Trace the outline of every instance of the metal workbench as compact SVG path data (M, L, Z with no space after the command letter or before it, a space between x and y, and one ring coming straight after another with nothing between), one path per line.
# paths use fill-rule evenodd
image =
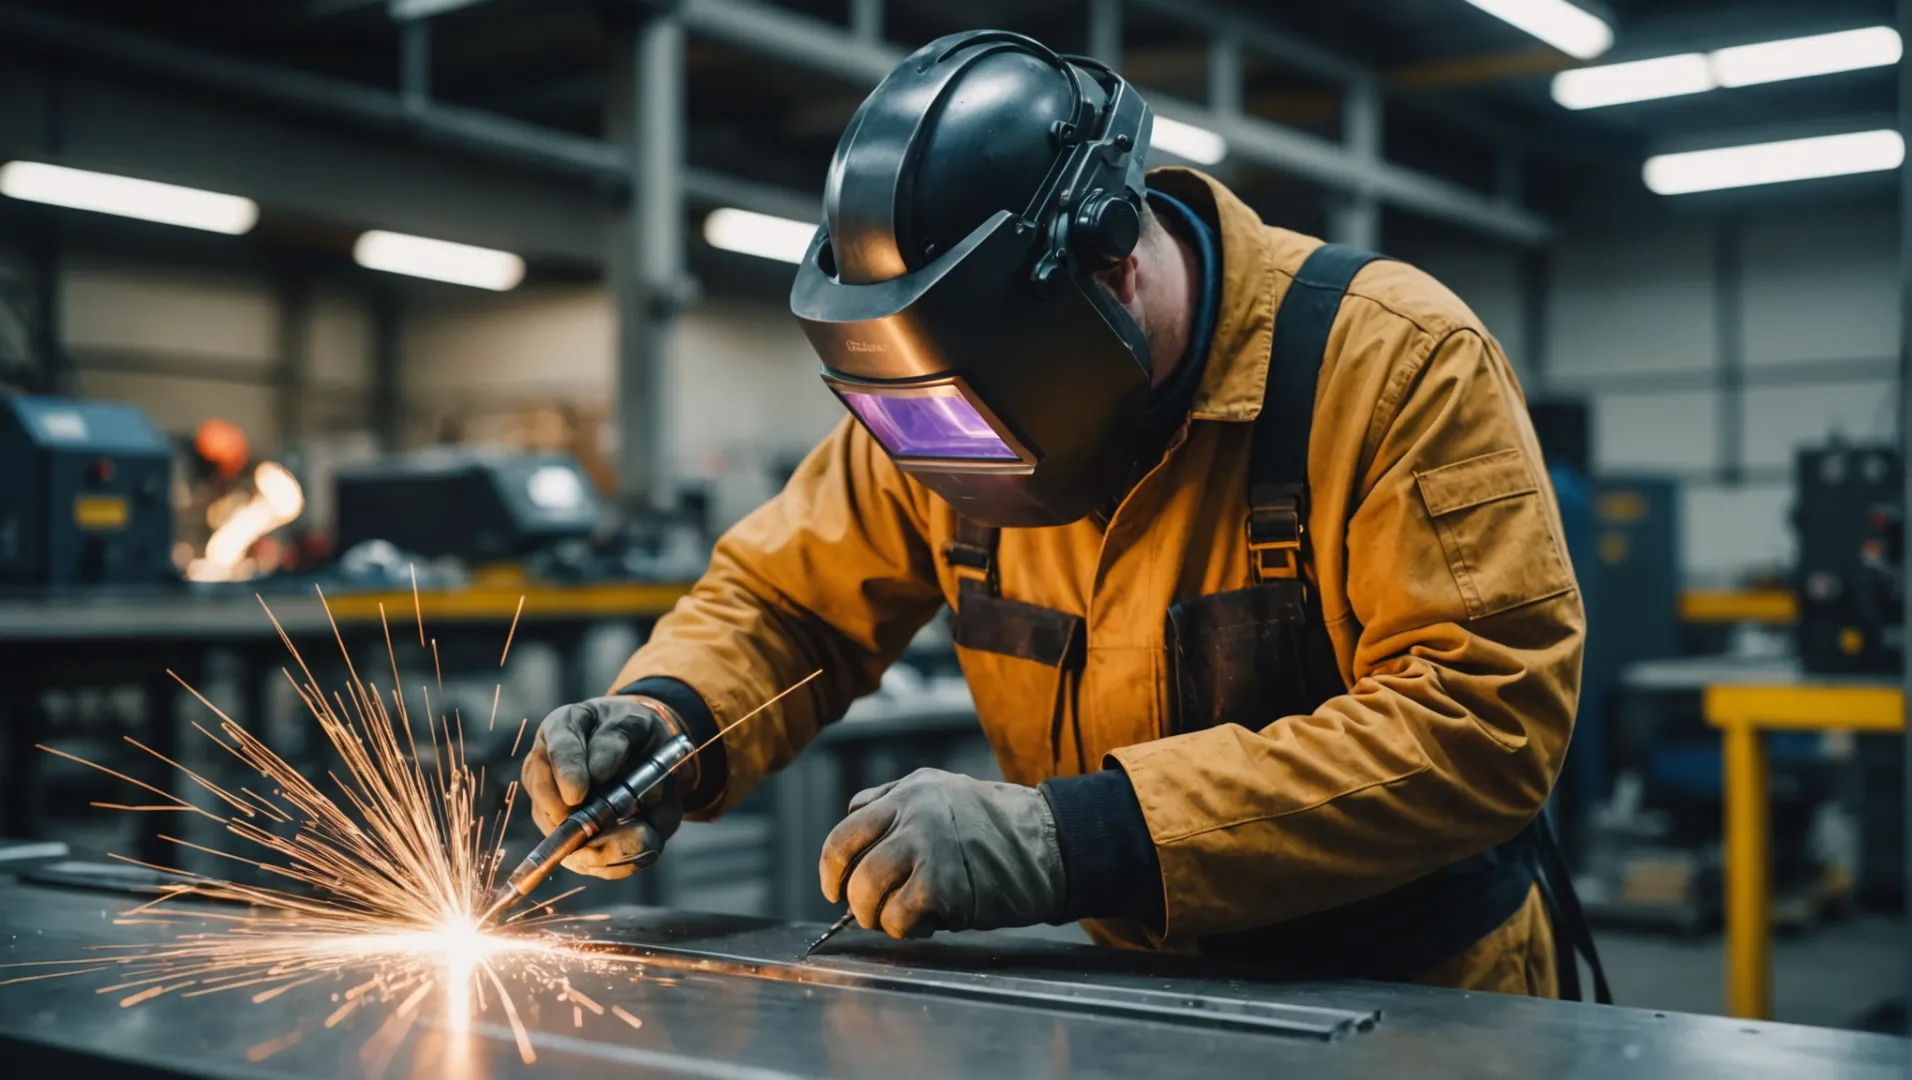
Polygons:
M570 1008L546 1009L532 1028L538 1064L523 1066L507 1033L481 1020L474 1033L472 1074L490 1078L640 1075L752 1080L804 1077L1291 1077L1324 1080L1359 1077L1581 1077L1871 1080L1903 1075L1907 1042L1879 1035L1371 983L1279 983L1173 957L1144 957L994 934L902 944L854 930L806 968L789 962L817 926L625 907L591 935L646 956L648 976L597 990L597 1001L644 1018L640 1030L604 1017L576 1027ZM365 1073L358 1052L377 1016L322 1031L255 1065L245 1051L331 1009L326 986L253 1005L238 995L152 1001L127 1009L78 977L0 987L0 1056L12 1075L259 1078L358 1077ZM0 963L71 957L90 946L138 941L177 930L112 923L129 902L114 895L42 888L0 879ZM446 1075L441 1067L410 1058L424 1042L415 1033L386 1076Z
M189 683L201 683L209 656L221 651L237 658L241 705L235 718L258 729L286 655L278 633L249 588L154 588L89 588L0 591L0 723L0 835L42 835L45 801L35 745L47 736L40 704L45 691L67 687L136 686L145 703L139 737L162 753L174 755L183 721L205 715L197 704L184 705L170 670ZM592 625L618 618L646 628L687 590L686 584L620 581L570 585L502 580L421 592L417 600L433 639L443 639L446 671L454 670L459 643L475 643L488 667L515 624L515 640L547 642L558 651L562 696L574 700L603 690L585 679L578 646ZM381 607L401 651L415 639L412 590L368 590L328 584L323 605L310 584L267 580L259 586L274 616L321 673L339 668L333 628L357 656L384 653ZM158 857L164 850L150 834L139 848L143 857ZM153 782L172 783L175 777L156 772ZM342 679L325 678L326 685L344 685Z
M200 685L208 656L225 652L238 682L237 720L258 732L287 656L275 628L247 587L209 589L78 590L0 593L0 711L0 835L47 835L44 756L33 748L50 734L37 705L49 688L124 684L138 687L146 703L137 737L170 757L176 753L185 721L205 719L205 707L181 695L169 671ZM816 854L854 792L925 765L948 766L954 748L984 746L967 688L940 684L910 695L884 694L857 702L843 721L826 728L811 751L769 782L762 805L770 825L732 838L748 842L768 831L769 850L757 856L753 876L771 878L768 909L789 917L832 918L816 886ZM515 641L550 644L559 660L559 700L581 700L605 689L587 676L580 642L593 625L619 619L644 630L688 589L684 583L620 581L568 585L527 581L494 581L444 589L424 588L419 598L429 633L443 645L446 675L473 656L489 670L515 619ZM367 591L327 585L323 606L310 585L275 581L261 582L266 604L328 686L344 686L333 623L358 661L383 675L385 643L380 607L408 669L431 661L415 653L413 593L403 590ZM667 874L645 875L626 884L624 899L656 902L736 865L736 859L674 860ZM173 854L157 837L165 818L146 814L131 854L160 862ZM141 778L164 787L180 781L171 770L146 769ZM492 775L516 775L514 762Z

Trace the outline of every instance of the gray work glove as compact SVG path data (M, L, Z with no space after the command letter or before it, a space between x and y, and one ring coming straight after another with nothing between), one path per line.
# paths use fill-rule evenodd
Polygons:
M932 931L1018 927L1059 920L1065 907L1066 879L1053 813L1040 790L1006 783L994 783L933 769L921 769L898 781L863 791L851 801L849 814L825 840L819 866L822 893L833 903L845 896L860 926L882 929L895 938L928 936Z
M554 710L543 720L522 767L522 787L531 800L532 819L546 835L600 786L620 777L675 736L680 726L670 708L652 699L626 696L596 698ZM623 878L657 861L665 842L682 823L682 799L691 789L696 766L688 763L657 789L633 823L603 833L562 863L574 872L610 880Z

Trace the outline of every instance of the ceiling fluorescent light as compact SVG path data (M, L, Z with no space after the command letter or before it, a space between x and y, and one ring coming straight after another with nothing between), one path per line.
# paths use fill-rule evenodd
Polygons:
M703 235L706 243L721 249L791 263L800 263L819 227L815 224L733 208L719 208L706 216L703 226Z
M1722 49L1711 54L1714 73L1721 87L1736 87L1897 64L1902 56L1901 36L1892 27L1880 26Z
M367 268L497 291L507 291L517 286L525 275L525 264L521 257L509 252L373 229L362 234L354 244L353 257L359 265Z
M1581 60L1590 60L1604 53L1613 45L1614 33L1606 22L1584 9L1562 0L1466 0L1472 5Z
M1151 149L1158 149L1197 164L1212 166L1222 161L1227 155L1227 142L1221 135L1203 128L1157 115L1154 119L1150 143Z
M17 199L103 213L233 235L250 232L258 218L258 205L250 199L180 186L29 161L13 161L0 166L0 193Z
M1902 135L1893 129L1879 130L1655 156L1646 161L1643 174L1647 186L1658 194L1669 195L1896 169L1903 163L1905 149Z
M1883 26L1727 48L1704 54L1690 53L1625 63L1582 68L1559 73L1553 78L1552 91L1555 102L1569 109L1585 109L1764 83L1898 64L1903 45L1897 30Z
M430 18L475 5L480 0L389 0L387 5L388 15L392 20L402 22Z
M1579 110L1708 91L1718 85L1707 57L1697 52L1638 61L1562 71L1555 76L1552 85L1552 97L1564 108Z

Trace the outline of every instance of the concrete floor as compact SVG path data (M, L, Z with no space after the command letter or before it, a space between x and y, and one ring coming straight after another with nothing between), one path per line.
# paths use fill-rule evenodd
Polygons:
M1908 946L1903 920L1864 914L1777 939L1774 944L1773 997L1776 1020L1820 1026L1856 1027L1865 1014L1903 993ZM1718 933L1689 939L1666 933L1601 929L1595 934L1618 1004L1672 1011L1721 1014L1725 1011L1724 943Z

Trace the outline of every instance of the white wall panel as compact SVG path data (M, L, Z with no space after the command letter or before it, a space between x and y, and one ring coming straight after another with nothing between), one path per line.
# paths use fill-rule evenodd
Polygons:
M65 276L62 319L65 342L76 351L94 348L177 355L233 362L237 368L256 370L269 365L278 353L278 304L269 284L253 277L188 274L164 267L84 263L71 266Z
M1689 586L1723 586L1738 583L1750 572L1780 570L1792 564L1797 543L1787 518L1794 498L1789 484L1783 483L1727 487L1702 483L1689 483L1683 488L1682 523L1683 562Z
M414 303L407 313L402 339L403 381L408 406L416 410L468 399L541 396L577 399L600 398L614 386L616 327L614 313L602 290L582 287L520 290L503 296L473 293Z
M844 413L818 377L816 356L782 305L729 299L708 299L681 318L665 383L669 403L665 419L671 475L716 486L719 520L732 520L772 494L766 476L777 461L807 451ZM541 401L611 403L615 388L615 313L601 289L580 287L515 293L505 297L451 298L414 311L404 333L404 374L407 411L420 438L430 438L432 417Z
M190 436L202 420L217 417L240 425L256 448L269 448L279 445L275 408L276 391L268 385L139 373L82 370L77 374L78 391L83 396L136 404L143 408L161 430L173 435Z
M1596 395L1593 399L1594 428L1593 449L1596 472L1686 472L1715 469L1718 463L1716 418L1713 394L1705 390L1655 394L1617 393Z
M1897 231L1891 222L1881 222L1875 215L1817 214L1796 219L1748 224L1744 232L1745 349L1748 366L1830 360L1883 359L1897 356L1899 323Z
M363 388L370 385L373 342L369 305L363 296L336 290L319 290L312 298L304 337L308 382L318 386Z
M673 441L683 467L694 467L699 455L736 446L755 446L778 454L813 445L845 414L842 406L818 376L819 359L786 309L780 305L729 300L707 302L682 322L672 382L673 415L681 420Z
M1893 438L1895 427L1895 387L1886 381L1777 387L1756 387L1746 390L1743 441L1746 466L1790 466L1797 447L1824 443L1835 434L1853 441Z
M1705 370L1715 366L1717 347L1714 303L1712 238L1702 229L1682 229L1627 236L1567 237L1556 257L1549 306L1548 374L1569 383L1602 375Z

